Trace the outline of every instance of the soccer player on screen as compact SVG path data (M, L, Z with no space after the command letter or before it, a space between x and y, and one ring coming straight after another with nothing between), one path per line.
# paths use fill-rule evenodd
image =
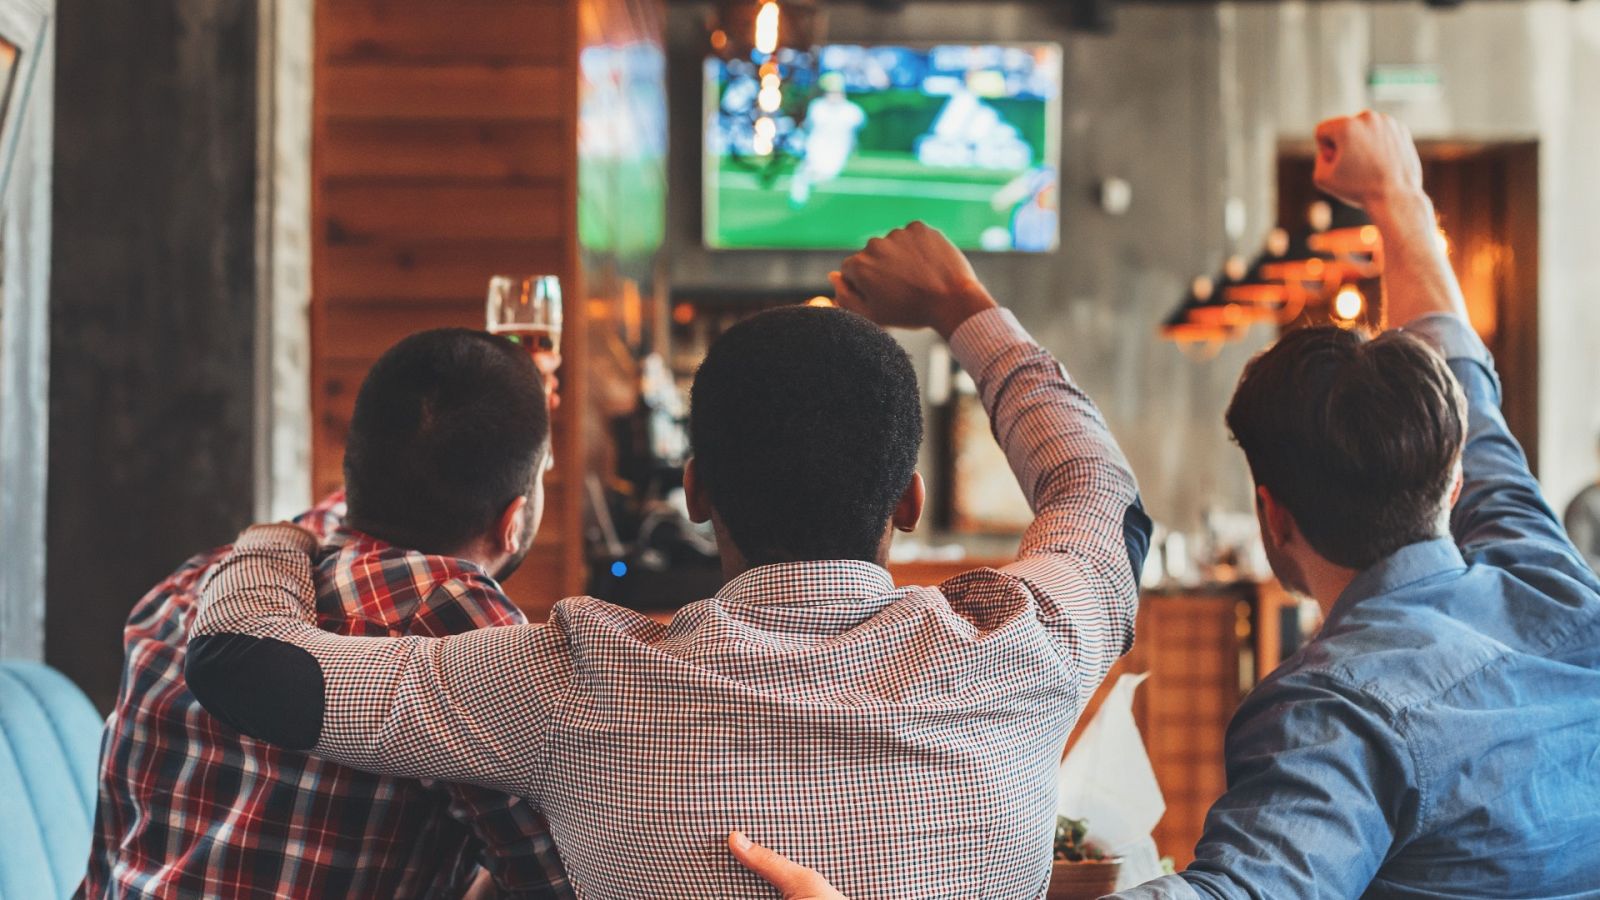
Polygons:
M857 132L867 121L865 110L845 97L844 77L837 73L826 73L818 80L825 94L809 103L804 128L806 132L805 151L790 184L790 201L793 206L802 207L809 201L813 187L817 184L835 179L841 174L855 148Z

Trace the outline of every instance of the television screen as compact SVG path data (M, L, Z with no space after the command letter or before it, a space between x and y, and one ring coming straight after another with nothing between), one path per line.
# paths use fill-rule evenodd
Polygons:
M707 59L705 75L704 235L707 246L723 249L851 249L908 221L921 219L943 230L960 247L977 250L1047 252L1058 243L1057 180L1060 122L1061 50L1059 45L940 45L931 47L826 45L813 52L778 51L781 100L769 90L764 102L760 67L750 60Z

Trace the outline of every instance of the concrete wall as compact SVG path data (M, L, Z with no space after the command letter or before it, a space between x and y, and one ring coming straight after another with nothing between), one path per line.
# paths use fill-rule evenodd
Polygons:
M1308 3L1240 5L1233 15L1238 28L1263 43L1255 52L1266 61L1276 90L1251 116L1264 127L1288 135L1303 134L1320 117L1367 105L1365 80L1371 64L1435 64L1440 72L1440 95L1434 100L1377 107L1404 117L1419 137L1485 140L1536 140L1540 143L1539 470L1548 498L1559 508L1596 474L1595 441L1600 428L1600 406L1591 389L1600 379L1600 270L1594 256L1600 245L1600 53L1600 5L1559 0L1471 3L1451 12L1433 12L1412 4Z
M1228 441L1221 417L1241 365L1271 337L1263 327L1209 360L1192 360L1156 337L1156 327L1194 275L1216 270L1228 251L1253 252L1274 218L1275 159L1280 138L1304 139L1319 118L1371 106L1365 83L1373 63L1438 63L1443 87L1439 100L1398 109L1422 137L1541 140L1541 470L1551 497L1558 505L1594 472L1593 448L1600 407L1585 396L1600 370L1600 272L1587 257L1600 242L1600 165L1600 4L1536 0L1476 3L1439 13L1417 4L1314 3L1122 6L1111 36L1070 33L1056 4L912 2L897 13L875 13L851 4L832 7L831 40L1054 40L1066 47L1061 251L1048 257L980 257L978 273L1097 398L1138 472L1152 515L1175 528L1198 529L1206 509L1250 510L1250 482L1241 457ZM674 285L821 287L839 253L711 253L699 244L699 68L703 9L675 6L670 24L673 129L672 196L668 223ZM1095 186L1112 175L1133 184L1133 204L1126 216L1108 217L1095 202ZM1224 233L1224 208L1231 198L1245 211L1243 234L1235 246Z

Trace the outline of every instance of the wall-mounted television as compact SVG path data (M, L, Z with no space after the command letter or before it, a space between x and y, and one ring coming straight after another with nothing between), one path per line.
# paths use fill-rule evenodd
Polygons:
M809 52L779 51L783 103L775 114L760 110L761 81L758 64L746 59L706 61L703 203L704 243L715 249L855 249L871 238L918 218L938 227L966 250L1048 252L1057 248L1062 50L1057 44L908 46L833 44Z

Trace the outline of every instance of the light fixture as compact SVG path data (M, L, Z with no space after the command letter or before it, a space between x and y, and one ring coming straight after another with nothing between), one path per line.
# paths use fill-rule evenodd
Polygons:
M1282 253L1273 254L1268 248L1267 258L1260 260L1258 275L1267 280L1281 282L1290 285L1299 284L1320 293L1344 281L1358 280L1370 276L1369 266L1317 251L1311 245L1308 233L1289 236Z
M1249 276L1248 268L1242 257L1234 256L1227 259L1219 276L1209 280L1215 285L1210 297L1192 307L1190 311L1191 318L1198 322L1213 324L1240 332L1257 322L1275 321L1278 317L1278 305L1239 302L1232 295L1234 289L1240 287Z
M777 0L766 0L759 5L754 24L754 48L756 53L769 56L775 53L778 47L779 28L781 19L781 8Z
M743 155L735 151L731 157L756 169L770 170L781 163L784 146L799 133L816 67L813 48L821 39L825 18L813 0L720 0L707 26L711 50L748 89L753 99L741 114L749 129L748 151ZM798 89L785 90L787 85L798 85Z
M1358 322L1366 308L1366 298L1355 284L1346 284L1339 288L1333 299L1330 309L1333 322L1343 328L1351 328Z
M1283 282L1265 278L1262 269L1265 264L1282 256L1287 250L1289 239L1287 233L1280 229L1274 229L1267 239L1267 246L1241 277L1233 279L1223 287L1223 294L1230 302L1281 309L1287 304L1289 289Z
M1210 278L1202 276L1194 279L1176 311L1163 321L1160 330L1163 337L1180 344L1220 344L1238 336L1248 324L1236 315L1226 312L1228 305L1219 301L1215 292L1215 282Z
M1379 231L1370 218L1362 209L1330 197L1325 197L1312 204L1307 214L1313 231L1307 240L1312 250L1338 259L1359 272L1361 277L1375 276L1375 259L1381 244Z
M743 60L780 54L784 50L808 50L821 41L826 21L825 15L814 0L720 0L706 26L712 50L723 61Z

